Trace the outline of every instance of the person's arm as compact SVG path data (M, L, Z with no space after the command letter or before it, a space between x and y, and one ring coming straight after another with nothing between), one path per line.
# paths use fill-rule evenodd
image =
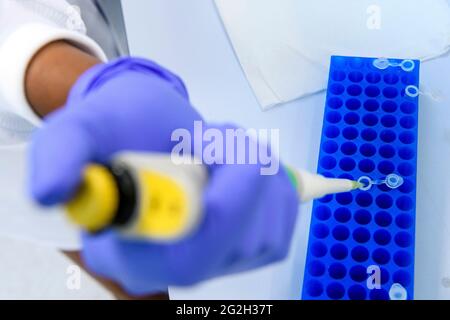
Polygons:
M298 210L298 195L284 167L270 176L264 174L264 164L260 161L244 164L226 162L229 150L225 144L215 154L223 158L211 160L211 144L201 140L198 148L182 148L183 156L194 156L207 161L208 181L202 193L202 210L203 216L198 227L192 234L172 243L164 243L129 237L114 228L93 234L86 232L82 234L82 258L88 269L95 274L119 284L128 294L140 297L165 290L171 286L191 286L213 278L250 270L280 261L288 255ZM67 100L66 106L46 119L46 124L34 135L29 151L29 171L28 188L33 199L43 206L50 207L66 203L72 198L83 179L84 168L92 162L107 163L121 152L157 153L171 154L180 144L181 140L174 139L174 133L183 135L181 143L186 144L185 135L196 138L199 125L204 132L213 130L215 135L225 136L232 132L246 130L237 126L207 123L191 103L187 89L180 77L153 61L141 58L125 57L89 69L74 85ZM244 152L270 147L257 139L246 139Z
M25 78L25 89L28 102L38 116L42 118L61 108L65 105L68 95L72 87L81 75L87 70L97 64L101 63L101 60L93 56L65 41L57 41L47 45L35 55L28 67ZM127 294L116 284L111 281L97 277L91 273L92 276L117 298L123 300L135 299ZM89 272L84 266L79 252L63 252L66 256ZM165 300L170 299L166 293L144 297L144 299L159 300Z
M80 76L80 75L93 66L102 62L97 57L93 56L65 41L56 41L46 46L35 55L28 67L25 79L25 89L28 102L38 116L42 118L61 107L65 104L69 91Z

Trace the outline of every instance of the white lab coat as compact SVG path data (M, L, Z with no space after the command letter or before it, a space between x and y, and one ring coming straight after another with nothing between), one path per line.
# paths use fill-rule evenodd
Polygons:
M33 112L28 104L25 94L24 85L24 78L26 69L30 61L37 51L50 42L57 40L67 40L104 60L118 55L119 51L114 38L102 13L99 9L95 0L0 0L0 145L11 145L28 139L34 128L40 124L40 120Z
M0 0L0 218L3 222L0 226L0 235L58 247L64 249L74 249L79 246L78 231L67 222L60 209L56 208L50 210L37 207L31 200L27 193L26 179L27 171L27 142L35 129L41 125L41 120L34 114L27 101L24 88L24 79L27 66L35 54L48 43L58 40L68 40L103 60L114 57L124 52L116 42L117 37L112 33L101 6L97 7L97 0Z
M0 298L5 299L17 298L22 299L73 298L102 299L112 297L83 272L80 279L80 290L71 290L66 283L68 276L66 272L76 271L71 261L54 251L53 247L64 249L76 249L78 245L78 230L69 225L58 209L48 211L36 207L27 196L25 182L27 160L25 143L33 131L39 124L39 120L29 110L23 92L23 81L25 69L33 55L43 46L52 41L62 39L69 40L85 48L102 59L113 58L126 52L126 43L120 43L120 32L112 33L106 17L94 0L0 0L0 221L0 259L7 262L0 267L0 277L1 287ZM104 4L109 4L120 0L107 0ZM38 245L50 245L49 249ZM80 15L74 5L80 8ZM26 239L32 245L22 242Z

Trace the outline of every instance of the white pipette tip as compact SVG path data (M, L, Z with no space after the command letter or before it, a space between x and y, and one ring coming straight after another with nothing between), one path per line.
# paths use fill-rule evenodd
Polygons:
M352 191L361 188L362 185L358 182L347 179L341 179L327 178L321 175L314 174L300 170L296 170L295 173L296 183L301 202L307 202L312 200L321 198L327 195Z

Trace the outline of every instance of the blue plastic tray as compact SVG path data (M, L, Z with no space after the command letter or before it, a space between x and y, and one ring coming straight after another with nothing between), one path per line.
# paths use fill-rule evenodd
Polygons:
M318 172L329 177L343 177L357 180L360 176L368 176L374 179L381 179L394 172L405 178L405 184L396 190L375 186L369 192L358 191L326 197L315 202L313 208L302 296L305 299L325 300L330 299L362 300L367 299L389 299L389 290L395 282L407 289L409 300L414 298L414 257L416 181L418 125L418 98L411 98L405 94L405 88L409 85L419 86L420 61L414 61L415 69L408 72L399 67L391 67L381 70L374 67L374 58L364 58L332 56L319 161ZM369 289L367 281L373 273L373 265L381 271L381 289ZM400 63L404 60L388 59L392 62Z

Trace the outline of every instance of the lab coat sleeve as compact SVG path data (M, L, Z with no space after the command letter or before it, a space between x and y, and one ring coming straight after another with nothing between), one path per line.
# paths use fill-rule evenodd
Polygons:
M27 100L25 92L25 76L28 65L37 52L49 43L60 40L65 40L105 61L106 57L100 46L86 35L86 28L76 7L70 5L64 0L0 0L0 107L26 120L35 126L39 126L41 120L32 110Z

